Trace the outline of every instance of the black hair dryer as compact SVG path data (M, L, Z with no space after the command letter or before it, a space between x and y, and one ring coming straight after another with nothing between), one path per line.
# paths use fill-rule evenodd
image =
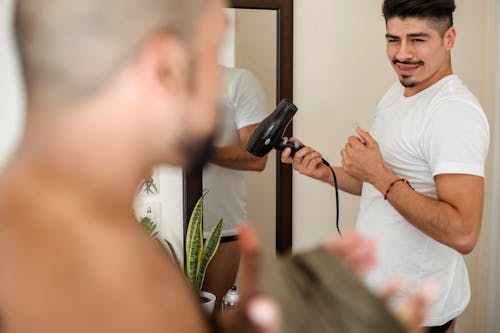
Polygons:
M253 132L246 146L247 151L256 156L262 157L269 153L274 148L280 151L284 150L286 148L292 148L291 157L297 151L304 147L300 143L294 142L283 136L286 129L298 109L294 104L285 99L283 99L272 113L267 118L263 120Z
M253 132L246 146L247 151L256 156L262 157L269 153L274 148L281 151L287 148L291 148L291 157L297 151L304 147L304 146L296 142L291 141L287 138L283 136L286 129L298 109L293 103L283 99L278 105L271 115L264 119ZM337 180L336 175L334 170L324 158L323 163L331 170L333 177L336 196L336 208L337 212L336 219L337 232L341 235L339 224L339 202Z

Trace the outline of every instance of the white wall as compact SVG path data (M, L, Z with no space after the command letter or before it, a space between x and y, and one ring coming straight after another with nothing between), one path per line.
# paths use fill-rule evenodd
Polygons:
M373 1L359 0L344 1L338 0L319 0L313 1L295 0L294 16L294 100L300 109L295 118L295 134L305 142L323 152L329 161L338 164L340 160L339 152L344 145L348 136L353 134L356 124L369 130L376 105L383 94L395 79L385 55L385 26L381 11L382 0ZM493 117L495 90L494 80L495 50L495 0L457 0L456 24L458 38L453 57L454 69L480 100L490 121L493 133ZM308 247L335 234L335 217L334 194L332 188L294 173L294 248L299 249ZM473 294L471 304L459 322L456 332L485 332L487 295L487 281L489 265L493 162L490 158L487 167L486 195L483 226L481 239L474 252L467 258ZM344 230L354 225L358 209L359 199L341 195L341 223Z
M174 247L177 255L182 264L184 255L183 246L183 187L182 170L178 168L164 166L155 168L153 177L160 193L151 194L147 194L142 190L138 195L134 206L137 219L147 216L147 208L151 208L151 216L158 228L160 238L168 240Z
M23 94L21 82L19 78L19 71L16 59L14 45L10 27L12 8L12 0L0 0L0 169L4 166L15 147L22 130L22 125L24 117L23 106Z
M227 67L235 67L235 36L236 34L235 29L236 9L228 8L224 10L227 16L228 20L228 26L223 42L223 44L220 49L219 54L219 63Z
M380 13L380 1L369 1L361 0L341 1L323 0L311 1L297 0L294 6L294 101L300 109L294 119L294 134L307 144L314 147L325 154L327 160L338 165L340 161L340 151L345 144L347 137L353 134L356 125L369 129L376 104L381 96L394 80L394 76L385 58L385 28L383 19ZM294 173L294 200L293 204L294 222L294 248L299 249L310 246L335 234L335 200L333 188ZM340 222L344 230L353 227L359 202L358 198L341 194Z
M483 0L475 1L459 0L457 3L456 24L459 35L454 53L454 69L480 100L490 122L492 137L489 156L486 169L485 196L485 205L483 213L483 222L480 239L474 251L465 258L469 269L472 292L471 303L457 325L457 332L485 332L487 307L489 262L490 254L491 227L496 221L491 217L493 185L493 153L496 147L496 143L493 139L493 135L497 130L494 125L495 81L495 46L496 42L495 33L495 0Z
M490 261L489 290L487 319L487 333L494 333L498 331L498 315L500 307L500 286L498 282L500 279L500 228L499 224L500 216L500 205L493 203L492 208L491 243L490 248L491 254ZM500 0L497 0L496 7L496 54L496 103L495 122L494 143L500 142L500 107L500 63L498 59L500 59ZM500 203L500 167L500 145L495 143L494 153L494 173L493 184L494 188L492 202L495 203Z

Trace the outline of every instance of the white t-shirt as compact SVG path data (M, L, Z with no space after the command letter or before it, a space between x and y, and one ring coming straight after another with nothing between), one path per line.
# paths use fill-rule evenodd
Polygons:
M450 75L415 96L406 98L403 94L404 89L398 82L388 91L379 104L372 129L370 133L378 141L385 163L398 177L406 178L419 193L435 199L436 195L434 176L442 174L468 174L484 177L484 168L489 146L489 128L487 120L479 103L456 75ZM383 198L383 194L366 182L363 187L357 226L360 232L374 239L378 246L378 263L376 269L368 275L368 285L379 288L389 277L399 274L409 282L409 288L413 288L426 279L438 284L439 290L436 300L432 307L432 315L425 321L424 326L439 326L461 314L470 300L470 290L467 269L462 255L453 249L434 240L417 229L408 222Z
M252 73L244 69L224 68L224 84L223 97L221 103L223 111L217 134L215 146L221 147L241 144L238 129L259 123L267 116L267 102L263 89L258 81ZM236 235L236 225L246 219L246 188L244 171L228 169L214 164L208 164L203 171L203 188L209 191L204 202L204 233L209 232L214 225L223 217L224 225L223 236Z

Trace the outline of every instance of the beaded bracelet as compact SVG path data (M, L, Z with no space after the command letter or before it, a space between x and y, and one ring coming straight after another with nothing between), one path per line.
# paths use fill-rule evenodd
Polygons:
M392 182L389 186L384 195L384 200L387 200L388 195L391 189L396 183L401 182L405 183L406 184L413 190L413 188L408 180L404 179L403 177Z

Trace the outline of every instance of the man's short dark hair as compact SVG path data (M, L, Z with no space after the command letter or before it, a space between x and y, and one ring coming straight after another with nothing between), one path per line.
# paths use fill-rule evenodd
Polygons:
M383 14L386 22L394 17L398 17L403 19L410 18L430 19L436 25L436 29L443 35L449 28L453 26L453 13L456 9L455 0L384 0L383 5Z

